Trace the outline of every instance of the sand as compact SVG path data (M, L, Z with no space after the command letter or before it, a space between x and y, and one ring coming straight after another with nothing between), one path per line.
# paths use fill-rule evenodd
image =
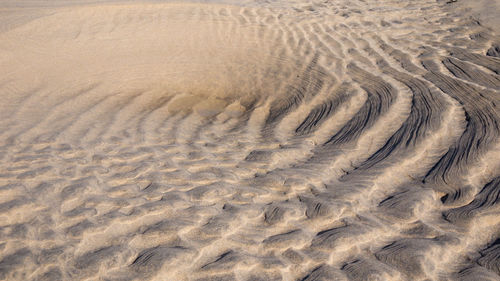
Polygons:
M122 1L5 1L0 3L0 280L427 280L500 280L500 49L498 1L396 1L382 0L268 1L152 2Z

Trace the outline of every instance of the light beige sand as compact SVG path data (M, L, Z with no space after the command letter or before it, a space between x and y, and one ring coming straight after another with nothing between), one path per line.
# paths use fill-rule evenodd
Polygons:
M399 1L227 1L216 3L20 1L0 1L0 280L500 280L500 41L495 21L500 13L493 2Z

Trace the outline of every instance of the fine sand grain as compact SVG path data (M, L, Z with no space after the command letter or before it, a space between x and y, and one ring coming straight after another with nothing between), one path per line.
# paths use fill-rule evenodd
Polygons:
M371 0L279 1L147 2L117 1L5 1L0 3L0 280L393 280L500 280L500 72L499 1Z

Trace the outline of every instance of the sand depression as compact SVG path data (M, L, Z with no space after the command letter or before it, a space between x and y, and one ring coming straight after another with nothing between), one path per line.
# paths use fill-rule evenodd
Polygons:
M498 30L483 24L470 10L442 1L363 1L204 3L93 3L75 5L65 2L0 3L0 261L0 280L23 280L499 280L500 270L500 152L500 67Z

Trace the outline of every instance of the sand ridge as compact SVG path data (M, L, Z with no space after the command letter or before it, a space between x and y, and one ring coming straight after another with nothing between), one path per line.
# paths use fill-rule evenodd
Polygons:
M0 3L0 254L0 279L10 280L499 280L500 182L500 66L498 30L482 23L477 10L442 1L338 1L225 1L217 3L115 2L94 1L85 3L25 1Z

